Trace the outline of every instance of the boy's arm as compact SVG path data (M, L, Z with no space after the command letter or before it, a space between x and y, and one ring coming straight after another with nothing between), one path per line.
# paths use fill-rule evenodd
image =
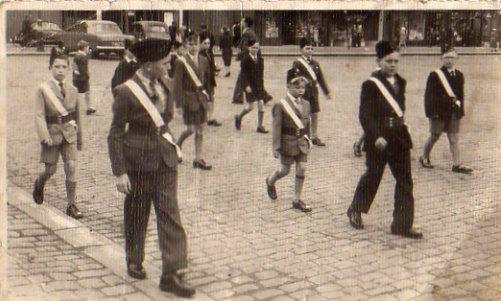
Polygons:
M77 133L77 145L78 149L81 149L83 142L83 136L81 118L81 108L80 103L78 100L78 96L75 97L77 97L76 108L76 112L75 110L76 115Z
M319 66L317 62L318 72L318 76L317 74L318 82L322 90L325 95L330 95L330 91L326 82L322 71L320 65Z
M272 130L272 144L273 152L279 152L281 149L281 137L282 121L282 117L283 113L281 105L278 103L273 107L272 111L273 115Z
M35 122L37 130L37 132L40 142L46 141L50 139L50 136L46 120L45 106L45 102L42 90L43 89L39 88L36 93L35 112Z

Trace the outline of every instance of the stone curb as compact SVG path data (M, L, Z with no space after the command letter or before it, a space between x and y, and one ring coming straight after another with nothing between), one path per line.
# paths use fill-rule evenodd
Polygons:
M8 204L13 206L20 210L51 231L66 243L78 249L84 254L98 262L115 274L146 295L154 300L161 300L165 299L174 300L183 300L161 291L158 287L158 280L161 274L161 270L147 261L143 265L148 273L148 279L139 281L128 276L125 267L125 256L123 248L109 239L100 234L96 233L79 221L69 217L57 209L47 204L38 205L34 203L30 194L10 182L7 188ZM214 300L199 291L192 300Z

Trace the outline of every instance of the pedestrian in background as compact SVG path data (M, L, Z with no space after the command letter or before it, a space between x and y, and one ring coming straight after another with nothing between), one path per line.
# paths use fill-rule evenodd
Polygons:
M257 36L252 28L253 24L253 19L249 17L244 17L241 22L241 27L242 29L240 42L239 47L240 45L240 51L237 56L237 60L240 61L245 57L245 55L248 51L248 47L249 41L257 41ZM243 92L244 94L242 83L242 70L240 70L235 86L233 95L233 99L232 103L237 104L243 104Z
M214 56L210 51L211 45L211 40L208 32L203 32L199 34L200 46L200 50L199 52L200 56L205 57L208 62L209 67L208 90L209 98L207 110L207 126L213 126L218 127L222 125L221 123L217 121L214 117L215 94L216 82L216 66Z
M112 79L111 84L112 93L114 93L116 87L121 84L125 82L133 76L139 67L139 63L134 55L130 50L130 49L133 44L130 40L126 39L124 43L124 52L121 60L119 64L115 70L114 75Z
M424 100L426 118L429 118L430 130L430 136L426 142L423 151L423 155L418 159L423 168L433 168L430 159L430 154L433 147L440 137L443 132L447 133L448 141L453 161L452 172L470 174L473 170L469 167L461 164L459 145L459 137L460 121L464 116L465 112L464 107L464 85L465 81L463 73L456 68L455 66L458 55L451 45L445 44L441 46L442 58L442 67L430 73L427 81Z
M89 44L86 40L82 40L77 43L77 47L78 51L74 56L73 81L74 86L78 89L78 93L80 94L80 98L84 98L87 108L86 115L91 115L96 113L95 105L93 100L90 96L89 70L88 61Z
M221 30L221 36L219 46L221 50L222 54L222 57L224 65L224 75L225 77L229 77L231 73L230 69L233 53L232 46L233 48L233 41L232 36L229 30L226 26L223 26Z
M45 164L45 170L37 178L34 184L33 197L35 203L42 204L44 200L44 188L47 181L55 174L60 155L62 156L66 180L67 207L66 214L76 219L84 217L76 205L77 167L77 151L82 150L82 126L80 120L80 105L77 91L66 79L70 66L69 57L61 51L54 51L50 54L49 68L52 77L47 81L41 84L36 93L35 120L38 135L41 145L41 151L40 162Z

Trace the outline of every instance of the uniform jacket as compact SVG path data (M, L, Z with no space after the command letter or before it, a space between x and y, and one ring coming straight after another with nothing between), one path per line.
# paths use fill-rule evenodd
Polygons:
M177 59L175 63L174 72L173 94L176 107L181 107L190 111L197 111L203 108L205 109L207 104L200 95L200 92L194 83L183 62ZM209 64L206 58L201 55L198 55L198 65L197 67L188 54L184 55L184 57L198 76L204 88L208 93L211 89L209 82L209 74L210 76Z
M58 99L69 113L76 112L76 127L69 123L59 124L61 123L48 124L45 117L57 117L61 115L53 105L51 101L47 99L41 87L38 88L36 93L35 120L38 136L41 142L46 139L51 138L54 145L58 145L63 142L63 138L69 143L82 143L82 129L80 119L80 109L77 97L78 93L75 87L65 81L64 85L65 95L64 98L59 87L55 80L52 79L47 81L47 83Z
M121 175L127 172L152 172L157 171L162 161L171 169L175 169L178 163L177 155L174 147L158 135L166 131L169 132L168 123L173 118L173 105L165 81L161 80L161 85L165 95L165 104L164 109L161 113L166 127L159 132L156 126L148 113L130 89L124 84L117 86L114 92L114 101L112 107L113 116L111 126L108 137L108 145L112 171L115 176ZM140 85L147 95L152 95L150 94L136 73L131 79ZM128 123L128 131L125 130Z
M318 81L314 81L310 74L307 70L302 63L297 60L295 60L293 64L293 68L297 69L302 76L306 77L309 81L306 87L305 93L303 97L308 100L312 100L313 99L318 100L319 94L317 83L319 84L324 94L329 94L330 92L326 82L319 64L316 60L310 58L309 64L315 73ZM305 59L307 62L309 61Z
M85 81L89 80L89 76L88 61L87 55L77 52L74 58L74 63L77 69L73 71L79 71L79 74L73 72L73 80L74 82L81 81Z
M243 58L241 62L241 72L242 86L245 92L246 87L250 87L252 91L253 96L258 99L263 99L264 85L264 60L259 53L256 56L256 60L252 59L249 53L245 53Z
M283 155L290 156L295 156L301 153L305 154L309 154L309 144L304 135L296 136L285 134L281 131L285 128L293 129L295 131L297 127L290 116L286 112L281 102L277 102L272 109L273 119L272 128L273 150L278 151ZM301 101L301 111L298 111L293 104L293 100L288 96L284 99L290 104L290 106L301 120L305 128L304 133L309 136L310 128L310 106L309 102L303 99Z
M449 120L452 114L455 113L458 118L462 118L464 115L464 75L456 68L454 77L451 76L447 68L443 67L441 69L449 82L451 87L461 104L459 108L455 105L454 105L452 100L446 92L438 76L434 71L429 74L426 86L424 101L425 103L425 113L428 118L433 118L431 117L439 118L443 120Z
M135 73L139 67L139 66L138 62L127 57L122 59L119 64L115 70L114 75L111 82L111 89L114 90L114 88L123 83L132 77Z
M379 137L383 137L389 143L385 151L392 153L412 148L412 141L410 135L406 126L404 125L391 128L387 127L387 119L390 117L397 119L398 117L392 108L388 103L374 82L367 80L362 84L361 95L361 100L359 112L359 118L365 134L365 148L375 148L375 142ZM393 96L400 106L403 112L405 112L405 97L406 81L398 74L395 75L395 81L399 88L397 93L389 81L382 75L381 71L373 72L373 76L379 79Z
M211 93L215 89L213 88L217 86L215 76L216 78L216 67L214 57L215 56L208 51L200 51L200 56L204 56L207 61L209 66L209 82L211 89Z

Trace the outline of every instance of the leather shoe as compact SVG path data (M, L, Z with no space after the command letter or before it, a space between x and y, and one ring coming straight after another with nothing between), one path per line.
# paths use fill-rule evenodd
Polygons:
M268 196L273 200L276 200L277 198L277 194L275 186L273 185L267 184L269 183L269 179L267 177L265 181L266 183Z
M297 209L303 212L311 212L312 210L312 208L304 203L303 201L299 200L295 201L294 200L292 204L294 209Z
M263 126L259 126L256 131L258 133L260 133L265 134L269 132L269 131L264 128Z
M44 185L39 184L38 181L35 181L33 193L33 199L36 204L42 204L44 200Z
M360 157L362 156L362 152L361 147L359 144L355 143L354 142L353 148L354 156L356 157Z
M67 215L72 217L76 219L80 219L83 218L83 213L75 206L77 205L72 204L68 206L66 212Z
M92 115L96 113L96 110L94 109L88 109L86 112L87 115Z
M396 230L395 228L391 228L391 232L393 235L397 235L409 238L416 239L421 239L423 238L423 234L412 229L404 230Z
M132 263L127 265L127 272L130 277L137 279L145 279L146 277L146 272L142 265L140 264L132 264Z
M238 130L242 129L241 128L241 118L237 115L236 114L234 118L235 128Z
M193 166L194 168L198 168L204 170L211 170L212 168L212 166L208 164L202 159L198 160L193 161Z
M316 137L312 139L312 143L317 146L326 146L326 144L319 139L321 138Z
M361 214L360 212L355 211L350 207L347 212L347 215L349 219L350 224L353 228L358 229L363 229L364 227L362 219Z
M175 275L170 275L166 276L162 275L159 286L162 291L172 293L180 297L191 298L195 293L195 289L192 288L183 283L179 276Z
M467 174L471 174L473 171L473 169L469 167L462 165L454 165L452 168L452 172L459 173Z
M434 167L431 163L429 159L427 159L422 156L420 156L419 159L419 161L422 167L427 168L434 168Z
M209 126L213 126L218 127L222 125L222 124L215 119L211 119L213 120L209 120L207 123Z

